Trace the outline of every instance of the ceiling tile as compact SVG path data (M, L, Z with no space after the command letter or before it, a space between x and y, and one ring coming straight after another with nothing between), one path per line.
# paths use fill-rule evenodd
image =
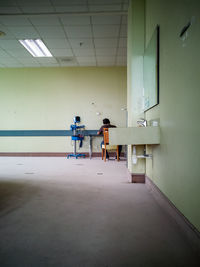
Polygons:
M21 68L24 66L20 63L16 63L18 62L14 63L6 63L5 66L7 68Z
M34 27L29 26L21 27L23 26L19 26L13 27L15 26L9 26L8 28L11 33L17 38L20 39L20 38L22 39L27 38L25 39L32 38L38 38L39 36L39 35L34 28Z
M122 25L120 31L120 37L127 37L127 25Z
M101 67L106 66L114 66L115 64L115 62L108 62L110 61L106 62L99 62L98 60L97 65L98 66L103 66Z
M119 33L119 26L115 25L111 25L101 26L95 25L94 24L93 29L94 38L104 38L108 37L110 38L114 37L118 37Z
M94 56L94 49L73 49L74 54L77 56Z
M2 6L0 10L2 14L10 14L21 13L20 9L18 7L12 6Z
M121 20L121 16L120 15L118 16L105 15L103 16L92 16L92 23L95 25L103 25L107 24L108 25L116 25L120 24Z
M78 6L78 5L76 6L55 6L56 12L87 12L88 10L87 6L80 6L82 5Z
M96 51L96 55L99 56L115 56L116 54L117 49L115 48L97 48Z
M72 50L70 49L50 49L50 53L51 52L53 56L58 57L64 57L73 56Z
M40 67L42 66L38 63L31 62L25 63L21 62L21 63L23 66L24 67L29 68Z
M16 6L16 0L1 0L0 2L0 6Z
M5 57L9 57L11 56L4 51L5 50L0 50L0 58Z
M122 56L118 56L117 59L117 65L126 65L127 63L127 58Z
M71 62L61 62L60 65L62 67L77 66L78 66L78 63L75 61Z
M87 4L87 0L72 0L74 1L70 0L51 0L52 4L55 5L85 5Z
M32 6L34 5L28 6L29 5L25 6L22 6L21 9L24 13L50 13L55 11L53 7L53 6L48 5L44 6L40 5Z
M17 49L11 49L7 50L8 53L14 57L18 58L23 57L33 58L32 57L32 56L26 49L22 47L23 48Z
M56 64L57 62L57 60L55 58L51 57L38 57L37 60L39 62L42 64L49 63Z
M25 18L19 17L0 17L0 23L4 24L6 26L31 26L31 24L29 20Z
M97 66L96 62L79 62L79 66L89 66L87 67L92 66Z
M88 16L63 16L62 15L61 20L64 26L65 25L69 26L74 25L90 25L90 17Z
M116 38L112 38L108 39L110 38L105 39L101 38L97 38L99 39L94 39L95 48L111 47L117 47L118 41L118 39Z
M36 58L32 58L31 60L28 58L20 58L18 61L25 67L40 67L41 66L39 62L36 62L38 61L34 59Z
M109 3L110 4L119 4L123 3L124 0L88 0L88 3L91 5L105 5Z
M56 63L41 63L41 66L44 67L51 67L55 68L56 67L60 67L60 64Z
M37 26L36 28L39 33L40 34L42 38L49 38L53 39L54 38L65 38L65 34L63 29L61 27L57 26Z
M2 40L9 39L15 39L15 36L13 35L14 34L9 31L8 27L5 26L1 26L1 31L5 33L6 35L5 36L1 36L0 41Z
M90 26L64 26L66 33L69 39L70 38L90 38L92 37L92 33L91 28Z
M127 47L127 38L120 38L119 41L119 47Z
M14 49L21 48L22 48L22 46L19 41L15 40L0 40L0 47L4 49L11 49L16 48Z
M43 40L46 46L50 49L54 48L59 49L63 49L70 48L69 41L68 43L67 39L53 39L43 38Z
M69 39L69 41L72 47L75 48L85 48L83 49L88 48L94 48L93 40L92 39L80 38L80 39L78 38L76 39Z
M26 58L28 57L21 57L17 60L21 63L24 64L34 63L32 64L38 64L39 66L39 64L36 57Z
M122 16L122 23L123 25L127 25L127 16Z
M36 17L32 16L28 18L17 16L4 17L0 15L0 20L1 30L7 34L0 39L0 59L12 59L9 61L1 62L0 66L17 67L35 67L42 66L46 67L63 66L96 66L96 60L98 60L98 65L107 66L125 64L126 60L127 32L127 15L106 15L80 16L76 14L76 16L72 15L48 16L41 16ZM128 5L128 0L36 0L0 0L1 12L18 13L24 12L29 13L68 12L85 12L92 11L96 12L101 11L115 11L126 10ZM16 39L35 38L41 38L52 53L55 58L33 58L22 46ZM66 57L74 58L69 62ZM78 57L76 62L75 54Z
M124 46L124 48L118 48L117 55L120 56L126 56L127 54L127 50Z
M125 3L123 6L123 9L124 11L128 11L129 6L130 5Z
M14 63L13 64L17 63L15 64L19 63L18 60L12 57L8 58L4 57L6 58L1 58L1 63L4 64L8 64L6 63L10 64Z
M114 65L119 66L125 66L126 68L127 64L126 62L118 62Z
M51 0L17 0L17 2L20 6L25 5L35 6L36 4L38 7L38 4L43 5L51 5Z
M115 56L96 56L98 62L110 62L114 63L115 61Z
M91 63L96 64L96 60L95 57L91 57L90 56L86 57L77 57L77 61L80 63L90 63L93 64Z
M93 12L104 11L120 11L122 9L121 6L122 5L89 5L89 11Z
M33 25L40 26L52 26L50 25L55 26L60 25L60 22L58 18L54 17L48 17L46 16L44 17L30 18L30 22L31 21Z

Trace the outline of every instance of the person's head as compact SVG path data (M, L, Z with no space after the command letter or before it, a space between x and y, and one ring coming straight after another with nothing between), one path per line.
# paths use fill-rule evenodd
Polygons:
M103 120L103 124L110 124L110 120L106 118L104 119Z

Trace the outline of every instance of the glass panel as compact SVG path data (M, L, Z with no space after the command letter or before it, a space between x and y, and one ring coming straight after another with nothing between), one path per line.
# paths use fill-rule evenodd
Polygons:
M159 27L157 27L153 34L153 35L145 50L144 57L144 109L145 111L151 108L159 103Z

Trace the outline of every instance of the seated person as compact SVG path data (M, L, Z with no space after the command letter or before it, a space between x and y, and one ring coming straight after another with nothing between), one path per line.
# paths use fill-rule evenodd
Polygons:
M98 135L103 134L103 128L116 128L116 127L115 125L111 125L110 122L110 120L106 118L104 119L103 120L103 124L97 133ZM121 144L120 146L119 144L119 158L121 153L122 148ZM106 152L106 158L110 159L109 158L109 155L107 151ZM101 142L101 148L104 143L104 141Z

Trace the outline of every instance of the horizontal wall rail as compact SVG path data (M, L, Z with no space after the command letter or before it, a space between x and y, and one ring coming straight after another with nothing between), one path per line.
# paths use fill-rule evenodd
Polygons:
M0 130L0 137L6 137L25 136L71 136L73 135L73 131L69 130ZM77 134L81 134L84 136L96 136L98 131L99 130L86 130L77 132Z

